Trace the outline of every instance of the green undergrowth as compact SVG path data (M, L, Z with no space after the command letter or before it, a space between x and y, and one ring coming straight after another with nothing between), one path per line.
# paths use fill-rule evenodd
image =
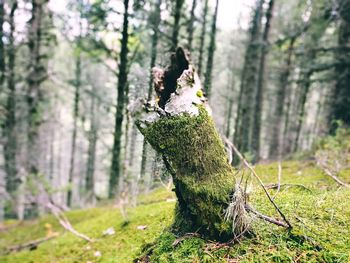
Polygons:
M0 262L132 262L136 257L148 262L286 262L350 262L350 190L340 187L329 177L311 163L301 162L285 162L282 166L281 184L298 184L299 186L284 185L274 199L294 227L291 232L253 217L251 234L230 247L219 248L217 243L203 240L198 237L179 238L169 231L173 218L175 202L171 202L174 194L164 189L159 189L139 197L139 207L127 209L125 219L118 208L110 206L68 212L67 216L77 230L93 238L95 242L90 244L63 230L50 215L35 221L25 222L0 233L0 250L3 254L6 248L45 236L46 232L45 224L49 223L55 231L61 233L58 237L42 244L36 250L15 253L0 256ZM256 209L269 216L277 218L278 216L256 183L252 180L249 201ZM256 170L266 184L277 183L277 163L258 166ZM350 170L341 173L340 178L350 183ZM103 235L102 232L112 226L115 230L115 235ZM273 196L277 190L269 190ZM143 231L138 226L147 226ZM11 222L10 226L17 222Z

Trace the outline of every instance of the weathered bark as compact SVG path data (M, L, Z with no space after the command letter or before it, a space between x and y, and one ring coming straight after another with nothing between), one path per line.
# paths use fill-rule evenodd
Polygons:
M171 42L171 51L175 51L176 48L178 44L178 37L180 29L181 10L184 2L184 0L175 0L175 7L173 17L174 15L174 22L172 35Z
M115 123L114 140L112 152L112 160L110 177L109 184L109 197L111 198L115 197L117 191L118 183L120 178L121 158L121 149L122 129L122 125L124 117L125 99L125 91L127 83L128 65L128 40L129 36L128 32L129 14L129 0L124 0L124 8L123 27L121 43L120 59L118 77L117 98L117 102L115 118Z
M251 136L253 120L253 106L252 101L254 101L254 95L257 79L257 69L258 71L257 63L259 56L259 42L261 22L261 16L264 0L257 0L256 6L251 24L251 27L249 31L250 37L244 59L244 65L242 70L241 83L238 101L237 114L235 128L234 140L235 144L241 152L245 153L251 150Z
M73 125L72 138L70 158L70 162L68 178L68 182L70 185L69 189L67 193L67 205L68 207L72 206L73 188L74 177L75 157L76 152L77 130L77 126L79 114L80 93L81 83L81 55L79 51L78 52L78 53L75 59L76 59L75 64L75 75L74 86L75 90L74 94L73 117Z
M202 91L199 78L192 65L188 61L182 49L177 49L176 54L172 56L172 64L166 70L154 69L155 79L155 88L160 98L165 95L168 99L162 104L155 102L149 103L135 107L134 114L137 120L137 126L154 149L161 154L168 170L172 175L178 200L176 208L174 231L185 232L198 231L206 237L219 240L226 240L233 237L233 232L237 233L239 228L232 229L232 223L224 220L224 214L230 202L230 197L233 193L235 182L233 169L228 161L223 144L210 115L210 110ZM168 91L172 91L168 98Z
M264 82L266 63L266 57L269 51L269 34L271 25L272 17L273 19L274 0L270 0L268 8L266 14L266 20L262 40L261 53L260 57L258 74L255 103L252 130L251 137L250 142L251 140L251 149L254 157L253 162L258 162L260 157L260 143L261 123L263 106L264 94L264 88L265 80Z
M202 71L203 59L204 53L205 39L206 31L206 27L208 8L208 0L203 0L204 2L204 6L202 20L202 25L200 37L199 53L198 64L198 72L199 76L201 75Z
M205 74L205 86L204 84L206 96L209 98L210 96L211 88L212 82L211 84L212 74L213 64L214 60L214 56L216 44L215 45L216 33L216 25L218 10L219 0L216 0L216 4L214 13L212 21L210 37L210 41L208 49L208 53L207 66Z
M288 81L291 70L292 57L293 53L295 40L297 38L292 37L289 42L285 64L279 78L279 84L277 92L276 101L276 105L274 113L274 117L272 125L272 132L270 144L269 155L270 159L277 159L275 158L281 159L283 151L282 152L283 146L283 125L282 125L285 101L286 99L286 92L288 85ZM286 111L287 113L289 108L287 104Z
M334 133L339 124L335 121L342 121L346 126L350 126L350 65L350 54L349 50L344 52L343 53L342 49L346 50L346 49L350 44L350 5L349 1L345 0L339 0L340 20L338 36L338 42L339 50L335 54L335 59L338 63L335 69L336 75L337 77L333 95L331 107L331 111L329 123L331 128L329 132Z
M196 18L195 17L195 9L197 4L197 0L192 0L192 2L190 16L187 29L188 36L187 43L187 48L189 51L193 51L192 50L193 35L194 31L194 23Z

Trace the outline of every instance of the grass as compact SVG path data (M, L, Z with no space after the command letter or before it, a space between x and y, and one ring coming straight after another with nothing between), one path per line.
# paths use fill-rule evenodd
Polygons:
M282 183L301 184L312 191L296 187L282 188L275 200L294 226L291 232L257 219L253 219L252 226L252 234L230 248L218 248L216 243L193 237L185 239L174 248L172 244L178 238L167 230L173 219L174 202L165 201L174 197L172 193L162 189L158 189L147 195L140 196L139 201L140 205L127 210L127 222L122 216L119 209L109 206L83 210L72 211L66 214L76 229L95 239L94 243L89 244L62 229L52 216L47 216L35 221L25 222L9 230L0 232L0 251L4 252L8 247L46 236L45 224L49 223L55 231L60 233L59 237L43 243L35 250L30 251L26 250L16 253L0 256L0 262L131 262L137 257L141 257L149 254L150 262L284 262L350 262L350 190L338 187L336 183L311 163L303 162L284 162L282 168ZM278 217L259 187L253 183L251 187L250 202L256 209L270 216ZM256 169L265 184L277 182L277 164L273 164L259 165ZM115 235L105 236L101 232L113 226L115 230ZM340 176L345 182L350 182L350 171L344 171ZM148 226L144 231L136 228L141 225ZM101 256L95 256L96 252L100 252ZM271 189L272 194L276 191Z

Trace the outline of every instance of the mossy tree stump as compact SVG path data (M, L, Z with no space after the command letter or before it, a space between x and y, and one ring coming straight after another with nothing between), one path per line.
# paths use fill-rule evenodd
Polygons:
M171 65L165 70L155 68L153 72L155 89L158 96L157 101L144 103L134 111L137 125L145 138L157 152L162 154L173 177L178 203L177 201L174 229L180 232L198 232L208 238L218 240L227 240L233 237L234 230L231 222L227 222L224 218L225 212L230 202L235 186L234 171L228 161L224 146L214 124L206 98L203 94L199 78L182 49L178 48L171 58Z

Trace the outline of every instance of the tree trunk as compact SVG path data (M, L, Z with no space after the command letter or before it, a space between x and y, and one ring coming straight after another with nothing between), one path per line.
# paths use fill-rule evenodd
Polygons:
M166 70L158 69L154 71L155 75L155 88L159 97L167 96L170 91L170 97L165 104L153 103L141 106L134 111L137 126L154 149L162 155L167 168L172 175L175 186L175 192L178 198L174 226L174 230L184 233L197 231L206 237L218 240L226 240L233 237L233 232L240 235L239 227L232 229L232 222L228 222L224 218L225 211L228 207L235 183L234 172L228 161L223 144L210 115L210 110L203 95L198 75L190 64L182 49L177 49L176 54L172 56L172 65Z
M350 5L349 1L345 0L339 0L340 19L340 23L338 37L338 44L339 48L335 55L337 63L335 70L337 77L333 95L331 107L330 121L330 132L334 133L339 124L335 121L342 121L346 126L350 126L350 58L350 52L348 51L343 52L342 50L346 50L346 47L349 47L350 41Z
M94 185L95 181L94 179L95 167L96 154L97 138L97 132L96 107L96 99L95 95L91 95L90 116L90 128L88 134L88 153L86 173L85 188L87 200L88 203L93 203L95 199ZM95 94L95 87L93 87L92 94Z
M32 0L32 16L28 23L29 25L28 40L28 44L30 56L29 73L27 80L28 85L27 100L28 112L27 157L27 173L36 174L39 172L38 160L39 148L39 128L42 122L42 113L41 104L44 98L44 93L40 85L48 78L47 69L47 63L49 44L51 43L51 39L53 35L49 32L48 28L52 22L47 5L48 1L46 0Z
M121 149L122 127L123 120L124 116L125 100L125 91L127 83L128 49L128 24L129 14L128 10L129 6L129 0L124 0L124 8L123 27L121 43L120 59L119 68L118 78L117 97L117 102L115 118L115 123L114 140L112 152L112 158L111 171L109 183L109 197L112 198L116 196L118 184L120 178L121 158Z
M190 16L187 29L188 37L187 45L187 49L190 51L192 51L193 34L194 32L194 23L196 18L195 17L195 10L197 2L197 0L192 0L192 4L191 9Z
M237 114L235 126L234 142L240 151L244 153L251 151L251 136L253 117L253 112L252 101L254 101L254 91L256 86L257 76L257 69L258 71L257 63L259 56L259 52L258 52L261 22L261 16L264 0L258 0L254 13L250 30L249 29L250 37L245 56L241 79L241 84L238 101Z
M155 8L151 26L153 31L152 40L151 54L150 71L149 83L147 100L150 101L152 97L153 85L153 79L152 70L155 65L157 57L158 38L159 28L158 30L161 20L161 12L160 8L162 1L163 0L158 0L154 7ZM141 163L140 178L144 178L145 176L147 160L147 143L144 139L142 147L142 156Z
M5 72L6 68L5 63L5 55L4 44L3 40L4 34L3 27L5 15L4 5L4 1L0 1L0 92L3 92L3 86L5 78Z
M204 6L202 20L202 25L200 37L199 55L198 62L198 72L199 76L201 75L202 71L203 59L204 53L205 39L206 31L206 27L208 8L208 0L203 0L204 2Z
M16 198L15 194L21 181L17 177L17 166L16 162L17 146L16 117L16 99L17 101L15 82L15 67L16 53L14 40L15 24L14 18L14 14L17 8L17 2L14 2L11 8L9 19L10 30L9 35L9 40L7 52L8 54L7 77L7 89L6 110L4 126L2 127L5 141L4 146L4 156L6 176L6 190L12 197L14 199Z
M251 143L252 153L254 157L253 162L258 162L260 157L260 145L261 123L263 106L264 94L264 88L265 80L264 82L266 62L266 57L269 51L269 34L271 25L272 17L273 19L274 0L270 0L269 3L268 9L266 13L266 19L265 26L262 39L261 53L260 58L258 76L257 83L256 100L255 98L254 120L252 128L251 139L250 138Z
M184 1L185 0L175 0L174 18L174 22L172 35L172 39L171 44L172 42L171 49L169 50L173 51L175 50L178 44L178 37L180 29L180 25L181 11Z
M70 162L68 178L68 182L70 186L68 191L67 194L67 206L70 207L72 206L73 188L74 178L75 156L76 151L77 131L77 125L79 114L80 93L81 83L81 57L79 49L76 57L75 74L75 79L74 83L75 91L74 97L73 116L73 125L72 140L71 147Z
M27 130L26 169L25 174L22 176L24 181L26 176L37 176L40 172L40 128L43 122L43 117L44 113L43 102L45 99L45 92L42 87L42 83L48 78L47 68L48 58L50 53L49 46L53 38L53 34L49 30L49 28L52 24L52 17L47 5L48 1L46 0L32 0L31 18L28 22L28 45L30 57L29 61L29 73L27 77L27 82L28 88L26 96L27 102L27 108L28 112L27 117ZM42 206L40 206L40 194L32 193L35 200L27 211L28 217L38 216L38 212L43 212Z
M226 119L226 126L225 135L227 139L231 138L231 134L232 126L231 128L232 114L234 99L234 97L235 79L233 71L231 73L230 80L230 84L228 101Z
M205 76L205 92L207 97L210 98L211 87L212 83L211 82L214 57L215 50L216 44L215 46L216 30L216 25L218 10L219 0L216 0L216 4L212 22L211 29L210 38L210 42L208 50L208 54L207 65Z
M269 153L269 157L272 159L277 159L275 158L281 159L283 151L282 152L283 138L283 124L282 126L283 117L286 92L288 85L288 81L291 70L292 57L293 53L294 45L296 38L292 37L290 40L285 64L281 74L279 78L279 84L277 92L276 100L276 104L273 122L272 127L272 132ZM285 110L289 110L287 106Z
M299 141L305 116L305 108L311 84L311 81L312 71L307 70L302 76L301 81L300 92L297 105L296 134L293 145L292 151L295 152L298 150L299 145ZM308 56L307 55L308 61L314 61L316 54L311 50Z

